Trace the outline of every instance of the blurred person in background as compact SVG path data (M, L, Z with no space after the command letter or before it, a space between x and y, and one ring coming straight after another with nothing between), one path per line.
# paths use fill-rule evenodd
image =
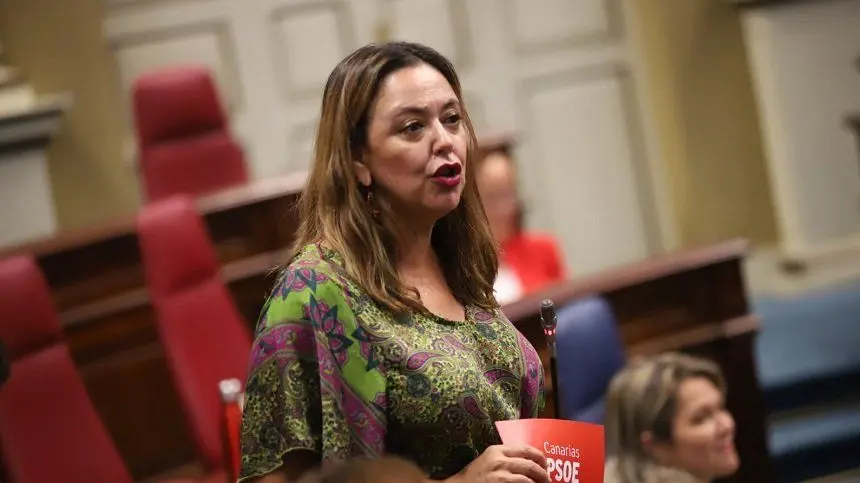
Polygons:
M500 261L499 272L494 284L497 300L502 304L511 302L551 284L564 280L566 276L563 258L558 244L552 235L526 231L523 225L524 207L518 192L515 164L505 149L494 149L483 154L477 164L477 182L493 235L500 248Z
M725 384L721 369L711 361L676 353L666 353L632 362L614 377L608 390L605 427L607 442L607 459L605 483L707 483L715 479L732 475L739 468L739 458L734 444L735 430L734 420L725 407Z

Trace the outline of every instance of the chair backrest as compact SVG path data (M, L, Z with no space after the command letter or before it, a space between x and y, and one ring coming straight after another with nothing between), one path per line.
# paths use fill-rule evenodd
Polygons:
M603 423L605 394L612 377L624 366L626 360L624 349L613 313L607 302L601 297L591 297L574 301L558 310L558 322L556 339L557 349L557 366L561 413L562 418L595 423Z
M245 183L248 176L243 150L231 135L227 119L209 70L202 66L187 65L148 72L138 77L133 84L133 102L140 164L147 201L158 200L176 194L197 195Z
M11 375L0 391L0 449L6 470L13 483L69 482L80 483L97 481L131 483L132 479L107 431L93 406L64 341L47 284L34 259L26 254L0 261L0 338L6 345L11 361Z
M219 384L222 380L234 378L244 382L251 342L249 331L221 277L218 260L205 226L189 196L176 196L145 206L138 216L138 235L147 283L155 311L160 338L165 350L173 380L201 458L210 470L227 468L229 464L224 449L224 416Z

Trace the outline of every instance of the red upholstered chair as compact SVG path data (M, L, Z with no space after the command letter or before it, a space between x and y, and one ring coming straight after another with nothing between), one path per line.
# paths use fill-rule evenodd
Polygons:
M145 196L149 202L176 194L198 195L247 182L248 176L243 150L231 135L227 119L209 70L202 66L182 66L145 73L137 78L133 86L133 100L140 165Z
M150 204L143 208L138 217L138 235L148 288L156 314L161 341L165 349L176 389L179 395L202 461L208 470L235 474L233 455L227 453L225 435L225 407L221 397L220 386L223 381L234 379L244 382L251 342L249 331L220 275L218 260L205 226L190 196L178 196Z
M0 390L0 451L11 483L44 483L48 482L81 483L100 482L131 483L132 479L89 398L62 336L61 329L44 277L31 256L19 256L0 261L0 339L6 344L11 360L11 376Z

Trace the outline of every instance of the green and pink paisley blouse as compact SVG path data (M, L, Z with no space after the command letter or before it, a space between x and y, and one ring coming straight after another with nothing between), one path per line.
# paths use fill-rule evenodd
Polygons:
M466 321L455 321L419 313L398 317L377 305L345 272L340 254L313 244L303 248L283 273L261 314L251 353L241 437L241 481L276 470L286 453L300 448L316 452L324 463L356 456L400 455L416 463L433 478L445 478L461 470L489 446L500 442L494 421L536 417L543 406L543 370L536 351L499 310L488 311L466 306Z

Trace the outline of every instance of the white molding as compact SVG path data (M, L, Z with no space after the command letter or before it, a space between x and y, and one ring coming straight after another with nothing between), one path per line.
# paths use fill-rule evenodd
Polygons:
M785 142L786 130L783 124L783 115L776 85L780 76L769 60L774 47L769 44L770 37L767 33L769 25L766 19L750 14L741 16L742 26L752 81L752 88L756 98L765 158L768 169L768 177L774 202L775 218L779 239L791 250L796 249L794 242L800 238L800 229L798 225L798 213L794 206L796 195L793 191L793 184L790 170L784 166L782 161L788 157L788 148Z
M57 227L51 180L46 157L46 151L60 124L63 115L71 103L71 96L59 95L40 99L30 108L0 115L0 246L16 244L52 235Z
M778 296L789 296L793 294L815 290L851 281L860 280L860 236L821 246L803 252L786 250L780 247L770 246L755 248L745 261L745 270L749 291L755 295Z
M832 266L853 263L855 270L860 274L860 234L843 239L814 245L805 249L782 249L783 257L787 263L797 263L806 266L806 270L818 270Z
M356 36L353 30L352 14L347 5L339 1L303 3L296 5L281 5L266 14L266 27L269 36L268 43L273 65L277 66L276 74L286 103L300 103L304 101L316 101L322 94L328 75L328 71L310 85L299 85L294 76L296 72L306 70L307 66L292 62L280 30L283 22L293 20L301 20L303 15L328 13L336 27L331 34L336 37L335 43L339 51L331 66L332 69L336 62L350 53L356 44ZM304 50L314 47L307 45L299 45Z
M501 6L505 18L506 26L511 35L509 40L513 51L524 57L535 54L558 51L565 51L581 47L597 45L619 40L623 37L624 30L619 19L620 11L623 3L616 0L575 0L579 2L596 2L603 11L606 17L606 25L592 25L588 28L580 31L573 31L568 29L553 38L540 40L531 40L518 38L517 33L516 0L505 0Z
M638 260L660 251L659 231L654 220L654 207L645 153L642 147L642 134L635 98L630 85L633 81L626 63L620 60L604 62L520 78L518 108L529 127L523 130L523 147L531 156L545 161L534 167L525 182L529 189L526 193L536 202L542 216L539 225L559 236L565 250L565 258L580 274L599 270L615 264ZM535 100L546 95L557 95L591 88L599 83L617 88L617 101L623 126L619 127L617 144L628 147L629 158L623 161L624 155L597 154L587 151L588 147L582 146L569 152L572 159L565 159L533 130L541 124L539 118L532 116L550 116L538 112ZM566 175L572 174L564 169L579 155L583 157L581 167L598 178L595 182L610 183L606 176L611 174L615 176L611 182L620 187L621 195L608 197L600 196L587 201L571 196L567 190L561 200L554 195L576 183L576 178L560 185L558 181L561 170ZM598 232L607 240L612 239L613 243L596 245L586 248L588 237L582 237L583 229L579 224L591 227L596 213L610 217ZM595 156L607 156L599 165L612 164L616 169L604 172L602 167L593 172ZM589 216L580 211L572 218L571 208L565 203L574 204L581 210L587 208ZM555 119L554 123L570 121L574 123L585 121L573 114L573 118ZM570 226L576 226L579 236L571 233ZM635 213L632 219L624 219L630 213ZM586 234L591 232L591 228L584 228ZM605 145L594 147L602 151ZM585 256L585 249L593 252ZM625 198L632 193L632 199Z
M759 115L780 238L780 252L790 266L805 267L809 271L833 270L843 272L842 263L850 263L860 238L860 214L857 210L860 187L856 181L856 140L844 125L845 116L860 106L856 71L853 67L860 30L855 28L860 12L857 2L834 1L818 2L790 2L767 9L743 10L742 24Z

